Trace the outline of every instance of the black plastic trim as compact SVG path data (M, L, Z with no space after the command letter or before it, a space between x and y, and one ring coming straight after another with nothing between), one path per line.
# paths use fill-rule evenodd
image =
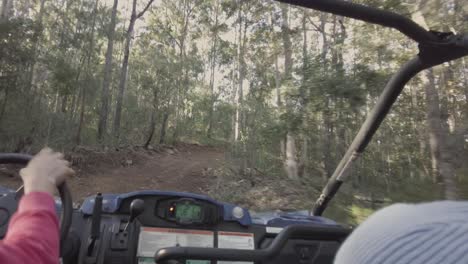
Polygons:
M280 254L281 250L286 244L289 239L297 237L320 241L333 241L342 242L350 233L352 230L340 227L327 227L319 226L315 227L310 225L290 225L292 226L285 227L276 237L270 245L266 249L250 250L231 249L209 248L185 247L173 247L161 249L155 254L155 262L159 264L166 264L173 260L182 259L207 260L244 261L251 261L255 262L264 261L271 259Z

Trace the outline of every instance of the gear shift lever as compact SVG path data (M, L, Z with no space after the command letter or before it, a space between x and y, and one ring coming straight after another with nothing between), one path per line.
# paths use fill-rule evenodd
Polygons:
M124 229L124 231L126 231L130 223L132 223L135 219L137 217L142 213L144 212L144 201L140 199L135 199L131 202L130 207L130 216L129 220L126 225Z

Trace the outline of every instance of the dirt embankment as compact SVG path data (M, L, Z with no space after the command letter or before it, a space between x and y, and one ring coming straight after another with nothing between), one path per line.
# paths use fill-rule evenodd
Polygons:
M170 146L159 146L149 150L137 147L118 149L109 149L102 151L85 148L79 148L65 156L72 161L73 167L78 173L68 182L75 201L79 202L85 197L99 192L106 193L120 193L148 189L182 191L207 194L211 183L215 180L213 175L207 172L222 165L225 160L224 153L221 149L211 147L188 144L180 144L174 147ZM0 186L15 188L19 186L21 182L16 172L10 168L0 168Z

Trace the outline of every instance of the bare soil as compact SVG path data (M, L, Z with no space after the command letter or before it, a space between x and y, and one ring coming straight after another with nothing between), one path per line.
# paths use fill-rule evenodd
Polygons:
M225 159L223 150L211 147L188 144L181 144L174 147L168 146L159 146L149 150L134 147L128 148L99 151L91 149L82 148L66 155L68 159L72 161L73 167L77 173L68 183L75 201L80 202L86 197L98 192L105 193L120 193L150 189L170 191L181 191L204 194L209 193L210 183L216 180L212 173L206 173L222 165ZM15 188L21 185L21 181L14 168L0 168L0 185L11 188Z

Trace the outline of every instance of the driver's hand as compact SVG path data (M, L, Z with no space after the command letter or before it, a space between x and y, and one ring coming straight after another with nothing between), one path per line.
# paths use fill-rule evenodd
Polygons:
M55 152L49 148L44 148L30 161L26 167L19 171L24 183L24 190L25 194L32 192L45 192L54 195L57 186L64 182L68 176L72 176L74 172L70 167L69 161L64 160L63 153Z

